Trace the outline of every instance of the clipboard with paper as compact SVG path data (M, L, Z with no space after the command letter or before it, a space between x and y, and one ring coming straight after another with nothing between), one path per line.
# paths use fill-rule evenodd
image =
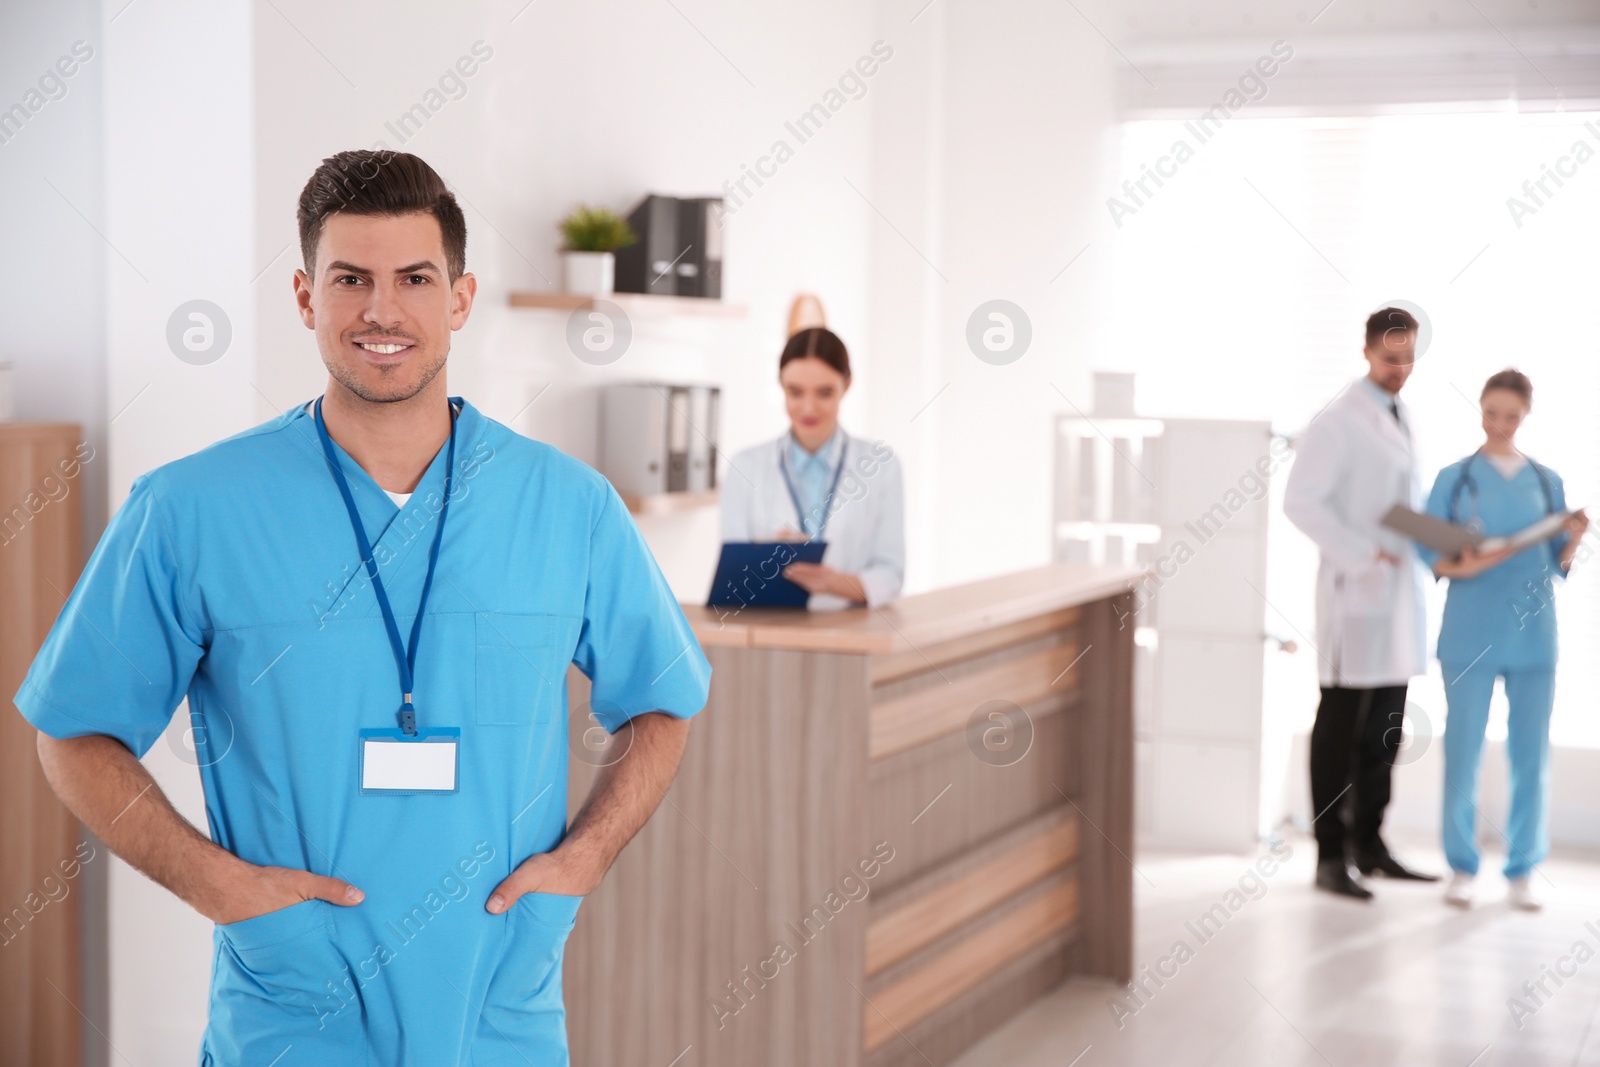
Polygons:
M1581 509L1570 509L1553 512L1511 535L1490 537L1461 524L1452 523L1432 515L1421 513L1402 505L1395 505L1383 517L1380 524L1405 535L1427 548L1449 557L1458 556L1467 546L1486 553L1509 547L1519 549L1543 542L1560 534L1569 518Z

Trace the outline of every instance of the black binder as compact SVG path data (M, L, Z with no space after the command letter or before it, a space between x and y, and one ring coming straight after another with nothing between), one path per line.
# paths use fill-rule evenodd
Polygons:
M675 269L677 274L677 295L718 299L721 295L722 253L721 232L716 220L722 203L721 197L679 198L678 240L683 254Z
M616 250L614 287L617 292L674 295L679 293L676 263L684 249L684 243L679 240L680 206L676 198L649 194L628 215L628 223L639 239L633 244Z

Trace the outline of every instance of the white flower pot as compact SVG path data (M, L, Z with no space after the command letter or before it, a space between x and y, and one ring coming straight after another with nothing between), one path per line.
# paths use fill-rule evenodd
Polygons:
M612 252L566 251L563 256L565 291L572 293L603 297L611 295L614 291L615 256Z

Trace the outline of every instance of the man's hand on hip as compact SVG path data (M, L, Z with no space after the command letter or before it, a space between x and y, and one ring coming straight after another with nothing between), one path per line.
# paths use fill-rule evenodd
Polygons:
M538 892L577 896L585 896L597 886L606 871L605 867L585 862L559 845L553 852L533 855L518 866L492 892L487 903L487 910L495 914L503 913L522 896L531 892Z
M560 845L548 853L534 855L518 866L491 894L485 908L494 915L505 912L520 896L533 891L580 896L586 895L597 886L622 849L656 809L670 785L684 751L691 721L657 711L631 717L615 731L623 756L599 769L587 798Z
M292 868L244 864L220 877L201 901L197 902L197 909L218 924L238 922L283 909L311 899L319 899L341 906L355 906L365 898L360 889L342 880Z

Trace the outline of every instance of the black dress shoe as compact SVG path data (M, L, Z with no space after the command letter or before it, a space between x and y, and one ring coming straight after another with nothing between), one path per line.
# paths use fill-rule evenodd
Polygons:
M1356 861L1356 866L1362 875L1378 874L1390 879L1432 882L1440 880L1441 875L1418 872L1404 866L1389 853L1378 855L1371 854L1359 856Z
M1345 863L1338 860L1319 861L1316 874L1315 885L1318 889L1359 900L1371 900L1374 894L1352 878Z

